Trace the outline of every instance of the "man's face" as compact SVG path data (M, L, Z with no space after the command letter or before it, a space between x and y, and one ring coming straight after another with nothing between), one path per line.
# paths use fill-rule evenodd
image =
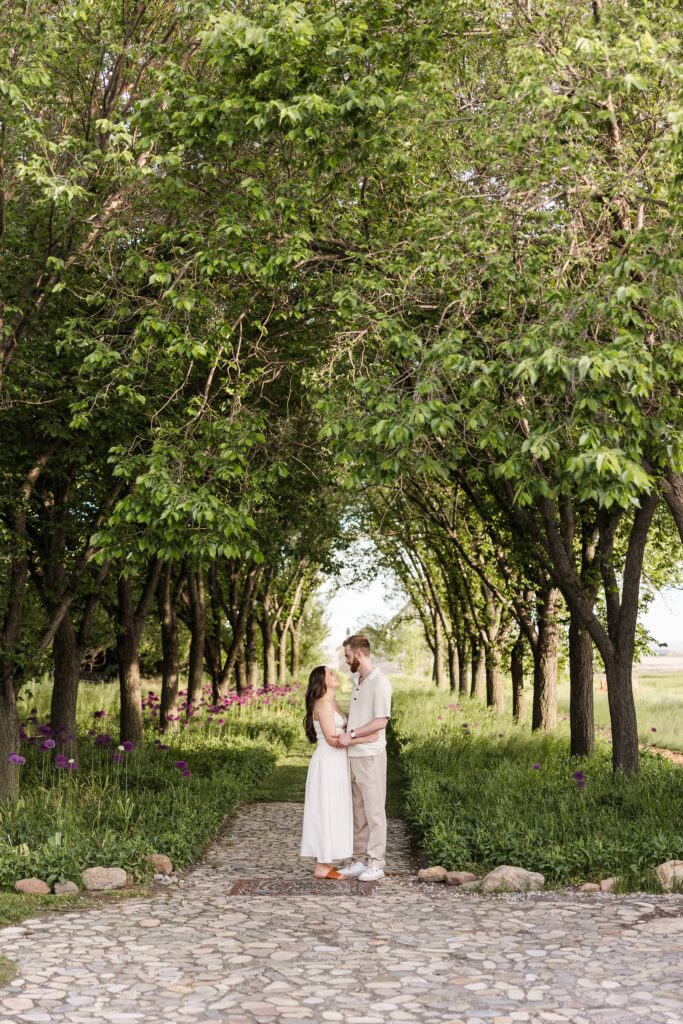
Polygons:
M354 673L358 671L360 664L357 652L348 646L344 648L345 660L347 665L352 673Z

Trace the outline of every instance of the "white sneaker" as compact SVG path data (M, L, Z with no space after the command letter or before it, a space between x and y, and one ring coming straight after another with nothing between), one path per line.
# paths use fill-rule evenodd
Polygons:
M370 866L357 876L359 881L366 882L373 882L385 877L385 873L381 867Z
M339 873L345 878L356 878L360 876L368 870L368 866L362 862L356 861L349 867L341 869Z

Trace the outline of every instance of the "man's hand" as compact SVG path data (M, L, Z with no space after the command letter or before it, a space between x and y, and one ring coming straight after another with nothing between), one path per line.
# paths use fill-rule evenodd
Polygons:
M343 747L347 747L352 742L352 738L349 732L343 732L338 737L338 746Z

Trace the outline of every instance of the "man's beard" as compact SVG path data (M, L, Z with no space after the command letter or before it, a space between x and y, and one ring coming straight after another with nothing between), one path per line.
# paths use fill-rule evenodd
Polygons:
M358 671L360 666L360 663L357 657L354 657L351 663L350 668L351 672L354 673Z

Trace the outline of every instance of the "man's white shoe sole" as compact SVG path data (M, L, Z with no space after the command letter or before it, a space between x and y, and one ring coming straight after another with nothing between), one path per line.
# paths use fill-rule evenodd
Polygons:
M358 880L366 882L377 881L385 877L384 871L374 871L370 872L364 872L358 876Z

